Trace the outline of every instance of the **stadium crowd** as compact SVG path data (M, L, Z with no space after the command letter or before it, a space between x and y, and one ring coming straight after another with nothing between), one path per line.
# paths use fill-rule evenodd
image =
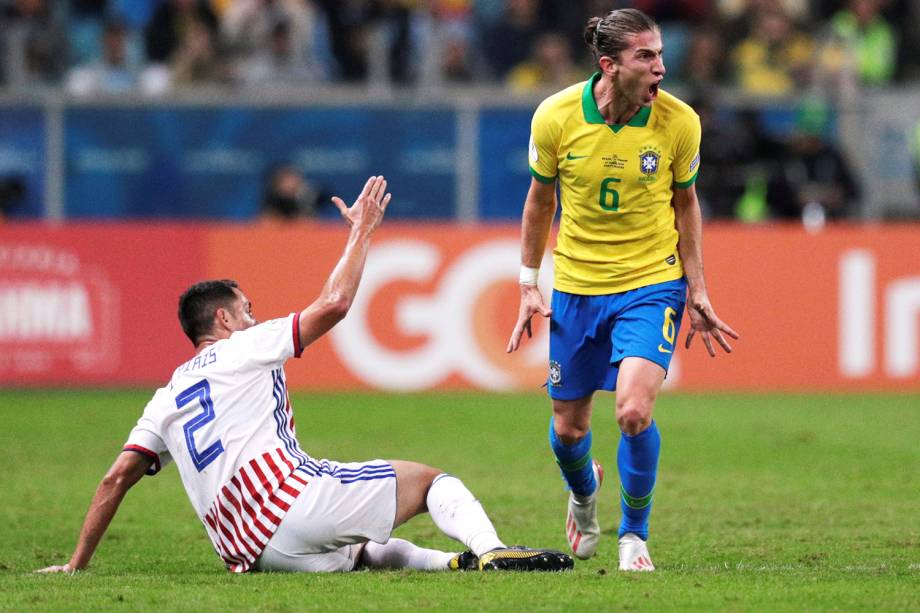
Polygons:
M920 22L920 5L906 0L61 0L0 0L0 83L7 88L65 87L73 93L163 92L190 85L221 84L244 87L287 86L383 78L403 85L428 81L505 83L512 91L552 90L581 79L591 66L579 34L589 16L628 6L642 9L663 25L670 81L698 89L727 84L754 95L786 95L821 81L844 87L856 85L879 86L920 76L920 37L912 35Z
M703 119L706 171L699 183L704 208L710 217L733 217L746 221L801 217L811 201L822 203L815 219L854 216L859 210L860 187L831 133L835 104L857 91L920 81L920 2L909 0L0 0L0 92L64 91L73 96L123 95L160 96L192 88L234 92L297 91L329 84L364 84L429 89L476 84L534 97L584 79L593 69L580 32L588 18L616 8L637 7L659 21L666 51L667 85L693 104ZM734 113L728 122L712 97L714 91L729 91L739 100L792 99L797 107L794 133L780 141L763 129L755 113ZM920 123L914 155L920 161Z

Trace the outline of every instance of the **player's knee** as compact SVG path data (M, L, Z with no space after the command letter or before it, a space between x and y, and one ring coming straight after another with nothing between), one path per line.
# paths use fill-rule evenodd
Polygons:
M622 432L632 436L637 435L649 427L651 423L653 402L647 399L639 397L633 397L618 401L617 412L617 422Z
M398 481L410 487L419 488L427 492L435 479L446 471L420 463L396 460L390 462L393 466L397 475Z
M585 437L590 430L590 426L586 424L581 424L564 420L560 420L557 416L553 425L557 437L566 445L573 445Z

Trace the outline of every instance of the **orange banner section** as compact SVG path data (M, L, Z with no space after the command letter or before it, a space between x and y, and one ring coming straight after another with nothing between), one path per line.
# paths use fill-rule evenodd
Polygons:
M698 338L691 350L678 350L667 384L672 388L702 390L801 390L920 389L920 225L834 227L813 235L797 227L712 225L705 230L705 261L710 294L718 313L742 334L732 355L709 358ZM538 322L522 351L510 356L503 352L517 313L518 229L514 227L423 226L415 227L388 225L375 238L361 292L348 318L304 354L303 363L288 368L291 387L302 389L362 386L398 390L468 387L503 390L538 389L546 377L547 335L545 322ZM345 244L345 230L302 226L283 230L241 228L212 231L208 250L211 275L236 274L255 297L260 313L281 314L299 307L315 297ZM551 263L548 257L543 266L541 286L551 287Z
M182 226L76 225L56 229L38 225L0 227L0 385L159 385L193 352L175 320L177 297L188 284L202 278L236 278L253 301L257 318L266 319L304 308L317 296L345 246L348 230L338 226L302 224L287 226ZM677 350L667 384L673 390L920 390L920 225L832 227L813 235L796 227L707 226L704 249L710 295L718 314L742 334L733 354L710 359L701 345ZM519 227L386 224L375 236L361 289L348 317L288 366L288 385L300 390L373 388L403 391L458 388L538 390L547 376L547 323L535 321L534 334L515 355L503 352L518 308ZM541 272L541 287L551 288L552 260L547 256Z

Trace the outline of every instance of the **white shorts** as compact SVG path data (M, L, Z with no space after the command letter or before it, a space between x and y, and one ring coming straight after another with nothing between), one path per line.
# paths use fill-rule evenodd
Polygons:
M355 567L365 542L372 541L382 544L389 540L394 524L396 512L396 476L392 465L381 460L358 463L340 463L332 461L312 459L298 470L298 475L306 477L308 484L294 502L255 564L255 570L299 572L325 572L350 571Z

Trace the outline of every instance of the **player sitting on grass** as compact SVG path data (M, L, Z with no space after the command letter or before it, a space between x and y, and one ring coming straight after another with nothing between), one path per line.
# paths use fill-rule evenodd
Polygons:
M122 453L100 483L88 511L74 553L66 565L48 567L39 572L73 572L86 567L127 491L145 474L155 474L170 460L176 462L184 487L214 547L230 571L350 571L361 565L374 568L517 570L565 570L573 567L572 558L558 551L505 547L479 502L458 478L426 465L405 461L337 462L312 458L298 446L282 365L328 331L345 316L358 290L372 233L381 222L390 199L384 177L371 177L351 208L338 198L332 198L351 228L345 251L315 302L300 312L259 324L254 318L250 302L234 281L207 281L191 286L179 300L179 320L195 346L196 356L176 369L168 385L157 391L129 436ZM427 510L440 530L472 550L461 554L424 549L390 535L397 526Z

